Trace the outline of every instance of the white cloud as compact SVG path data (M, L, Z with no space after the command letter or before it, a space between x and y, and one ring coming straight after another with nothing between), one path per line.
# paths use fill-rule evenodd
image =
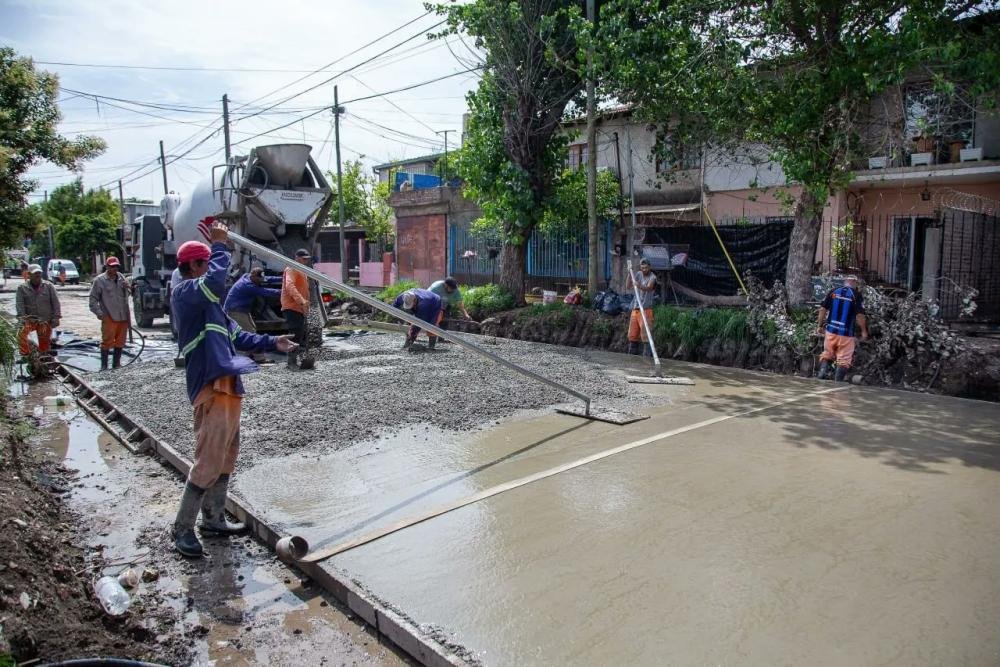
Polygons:
M377 2L233 1L177 0L170 2L36 0L25 2L0 2L0 15L13 20L0 22L0 41L37 60L83 63L224 68L316 69L424 12L420 0L381 0ZM460 129L464 93L476 84L473 76L462 76L394 96L393 101L420 120L409 118L382 99L349 104L341 134L345 159L356 157L355 150L375 161L432 152L433 129ZM59 74L64 87L127 99L190 105L221 110L221 95L228 92L235 108L303 75L286 73L208 72L102 69L43 66ZM169 149L191 136L209 132L196 126L175 124L101 105L100 114L93 99L77 98L62 102L65 132L92 130L110 143L106 154L88 165L84 182L89 188L115 178L154 158L160 138ZM363 66L356 75L371 89L385 91L464 69L441 44L428 44L422 36L397 49L398 61L378 68ZM428 16L367 49L263 102L271 103L323 80L346 66L354 65L437 21ZM190 154L201 159L169 166L170 187L186 192L221 156L221 135ZM331 116L325 112L280 132L282 137L311 143L322 167L333 157L333 148L322 144L330 129ZM234 142L290 120L293 116L269 115L239 121L232 126ZM332 105L332 82L284 105L293 108ZM163 187L158 172L126 187L126 195L158 198ZM338 79L341 101L369 95L371 90L348 76ZM202 124L214 122L211 114L187 114L149 109L150 113ZM67 178L49 165L39 165L44 187L50 189ZM424 139L399 138L364 123L362 118ZM276 136L256 141L281 141Z

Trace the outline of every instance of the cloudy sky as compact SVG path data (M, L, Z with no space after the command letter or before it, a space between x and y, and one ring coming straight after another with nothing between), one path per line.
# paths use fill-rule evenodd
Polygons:
M109 145L106 154L88 164L83 175L86 187L117 186L117 179L126 180L125 195L160 200L163 184L156 160L161 138L166 148L170 189L186 193L222 158L221 97L226 92L231 102L232 136L236 153L255 145L286 140L313 144L313 157L322 168L335 168L331 114L321 107L332 106L334 82L347 112L341 124L342 159L361 159L367 164L436 152L444 146L440 130L455 130L448 142L456 142L465 106L464 94L477 84L476 74L460 72L476 65L475 56L460 39L428 41L426 35L440 19L424 10L421 0L337 0L327 2L244 0L151 2L142 0L0 0L0 43L39 61L64 64L37 64L60 76L61 131L71 137L83 132L103 137ZM31 173L41 181L39 191L67 182L73 175L43 163ZM350 101L450 75L442 81L363 101ZM348 68L353 70L324 82Z

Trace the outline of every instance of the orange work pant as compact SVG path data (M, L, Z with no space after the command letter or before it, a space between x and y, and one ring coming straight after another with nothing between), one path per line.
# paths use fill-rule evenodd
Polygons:
M234 470L239 448L241 405L242 397L235 393L235 376L227 376L216 380L203 388L196 397L194 404L195 450L193 463L187 479L200 488L205 489L212 487L222 474L231 474Z
M28 338L31 331L35 331L38 339L38 350L41 352L48 352L50 348L52 329L51 324L47 322L41 322L33 320L28 320L20 330L18 336L19 350L22 355L26 355L30 354L30 348Z
M409 337L415 340L421 329L415 325L411 325ZM438 314L433 324L438 327L444 318L445 312L442 308L438 313ZM427 331L427 336L429 340L433 340L437 338L437 336Z
M838 367L846 369L852 368L856 342L854 336L840 336L826 331L824 341L824 350L820 356L820 360L832 362L836 360Z
M116 321L105 315L102 320L102 340L100 346L100 350L108 350L112 348L122 348L125 346L128 327L128 321Z
M647 338L646 333L642 324L642 318L639 309L633 309L631 313L628 332L628 342L647 342ZM653 323L653 313L652 309L646 309L645 313L650 329L652 329Z

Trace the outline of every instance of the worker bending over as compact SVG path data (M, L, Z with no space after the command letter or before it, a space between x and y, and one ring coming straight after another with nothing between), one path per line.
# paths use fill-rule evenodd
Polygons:
M468 320L472 319L464 305L463 296L454 277L449 276L442 280L439 280L431 284L428 289L440 297L442 304L442 318L439 325L442 328L447 328L446 323L446 319L454 315L454 311L459 311Z
M262 267L252 267L249 272L240 277L230 289L224 303L224 312L246 331L252 333L257 333L256 325L250 313L255 298L280 298L282 290L264 287L264 271Z
M16 315L21 325L18 336L19 351L22 356L28 356L30 352L28 337L32 330L36 332L39 352L45 353L50 350L51 337L53 329L59 326L61 315L61 306L54 285L44 280L42 267L37 264L30 264L26 270L29 276L28 280L17 287L15 299Z
M646 259L642 259L639 266L640 270L636 273L629 271L626 288L631 291L634 284L638 289L639 300L633 302L628 331L628 353L635 355L644 354L646 347L642 344L649 343L646 332L642 324L642 312L645 312L646 320L651 331L653 324L653 312L652 307L657 287L657 277L652 271L650 262Z
M230 254L227 248L228 232L224 224L216 222L210 230L211 248L200 242L188 241L179 247L177 257L183 280L174 291L171 300L171 308L176 318L180 344L186 359L186 387L194 409L195 453L173 528L175 547L183 556L198 557L203 555L203 548L194 531L195 520L201 510L201 535L231 535L245 530L245 525L227 521L225 513L225 502L230 476L234 470L239 448L241 402L244 391L240 376L260 369L251 359L236 354L236 350L290 352L296 348L289 336L276 337L245 332L223 312L220 301L225 293Z
M129 298L131 287L125 277L119 273L120 261L112 256L106 261L105 272L97 276L93 281L89 299L89 308L101 322L102 339L100 344L101 370L107 370L109 353L113 353L113 368L120 368L122 351L125 345L127 333L130 325Z
M305 274L289 266L284 270L282 287L280 293L281 308L287 327L299 349L289 353L287 364L290 369L298 368L297 361L307 342L308 317L310 296L308 278ZM298 249L294 257L295 261L305 266L310 266L311 254L305 249Z
M405 291L397 297L393 303L394 307L407 311L424 321L435 325L439 324L443 316L442 301L438 295L426 289L416 288ZM405 350L412 345L421 330L418 326L412 325L403 346ZM428 349L435 349L437 336L428 332Z
M846 276L843 286L830 291L820 306L818 316L818 333L824 336L824 349L820 357L821 363L818 375L819 379L828 379L832 363L836 360L835 381L844 381L852 365L855 349L855 326L860 327L862 340L868 340L869 336L866 317L863 306L862 296L856 276Z

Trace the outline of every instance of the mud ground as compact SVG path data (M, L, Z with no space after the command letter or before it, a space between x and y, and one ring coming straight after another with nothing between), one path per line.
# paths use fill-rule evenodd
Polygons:
M407 662L328 595L276 560L272 552L247 537L205 540L211 558L191 562L175 554L167 535L183 480L152 458L130 454L78 409L42 407L43 398L60 390L52 383L15 386L26 393L19 401L22 411L38 426L27 444L42 463L38 478L58 489L60 539L69 541L75 572L84 571L74 584L63 587L58 578L69 576L65 564L52 567L58 585L47 591L43 553L34 552L34 561L18 558L21 572L33 571L40 586L25 589L33 602L30 611L9 606L1 615L15 614L3 624L21 632L9 635L17 659L64 659L113 655L135 659L148 659L167 664L331 664L399 665ZM130 612L120 620L106 617L89 591L91 582L103 574L116 575L127 568L156 570L157 579L133 590ZM65 596L64 587L79 608L73 621L64 613L53 614L52 599ZM27 544L43 548L54 544L43 530Z
M0 497L5 511L0 536L0 665L7 654L19 661L46 661L112 655L173 665L240 664L408 665L407 659L385 643L333 598L276 560L271 551L248 538L205 540L211 559L192 563L176 555L166 535L184 482L172 470L148 457L130 454L76 407L43 407L44 397L66 392L56 382L16 382L10 389L23 431L29 436L21 449L22 472L0 469ZM157 572L156 581L143 582L132 593L132 607L120 620L106 617L91 593L93 581L102 574L115 575L131 566L140 573L147 567ZM78 333L97 337L100 325L87 309L87 288L61 288L63 341ZM142 331L148 339L146 357L168 361L173 352L165 319ZM96 351L85 346L61 350L59 355L85 367L96 368ZM0 308L13 312L13 292L0 290ZM27 595L29 610L21 606L21 592ZM10 461L5 450L0 466Z

